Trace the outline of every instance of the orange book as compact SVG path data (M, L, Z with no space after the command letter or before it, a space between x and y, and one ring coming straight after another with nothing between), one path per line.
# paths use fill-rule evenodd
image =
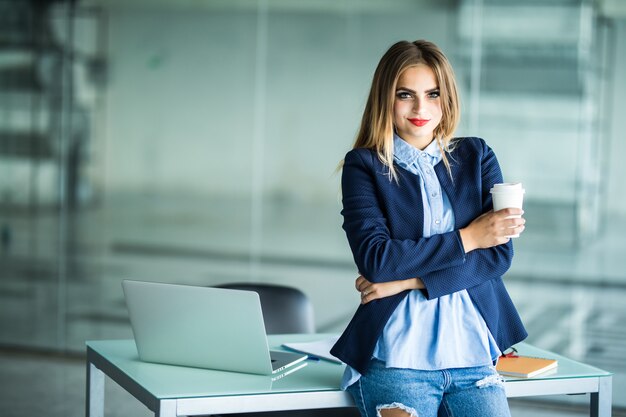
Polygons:
M525 378L529 378L549 370L557 367L558 361L554 359L549 359L512 355L504 355L499 358L496 369L501 375Z

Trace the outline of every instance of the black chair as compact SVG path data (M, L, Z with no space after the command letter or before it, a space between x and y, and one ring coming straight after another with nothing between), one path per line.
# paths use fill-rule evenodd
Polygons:
M260 283L229 283L215 286L221 288L253 291L259 294L260 301L267 334L315 333L314 314L312 304L306 295L301 291L295 288L281 285Z
M254 291L259 294L260 301L267 334L311 333L315 333L314 314L311 302L303 292L295 288L276 284L256 283L228 283L215 286L221 288ZM264 412L231 414L227 416L248 417L360 417L357 408L329 408L331 409L307 410L295 410L275 412Z

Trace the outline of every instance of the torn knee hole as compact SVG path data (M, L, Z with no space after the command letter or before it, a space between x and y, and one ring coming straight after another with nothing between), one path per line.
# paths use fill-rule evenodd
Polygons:
M406 416L415 417L419 417L416 411L412 408L397 402L393 402L395 403L379 405L376 407L377 413L377 417L408 417Z
M485 388L491 386L497 385L501 385L505 382L502 376L498 374L494 374L484 378L476 382L476 387L479 388Z

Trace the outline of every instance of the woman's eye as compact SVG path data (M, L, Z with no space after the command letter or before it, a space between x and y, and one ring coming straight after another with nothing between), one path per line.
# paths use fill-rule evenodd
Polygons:
M396 93L397 98L404 100L411 99L412 97L412 95L410 93L402 91L400 91Z
M440 92L438 91L434 91L428 94L429 98L436 98L440 97Z

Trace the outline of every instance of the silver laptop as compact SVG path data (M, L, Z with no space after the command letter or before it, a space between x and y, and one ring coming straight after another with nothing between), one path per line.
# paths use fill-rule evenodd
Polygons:
M267 375L288 373L305 365L306 355L289 352L269 351L259 296L256 292L228 289L124 280L122 285L139 356L142 361Z

